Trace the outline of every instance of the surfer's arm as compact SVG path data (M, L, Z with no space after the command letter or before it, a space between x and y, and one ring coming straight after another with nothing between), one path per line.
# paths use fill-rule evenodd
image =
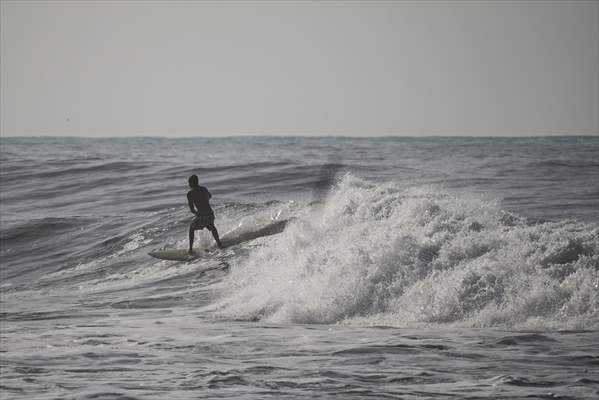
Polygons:
M188 203L190 210L192 213L197 215L197 211L195 210L193 201L190 195L187 196L188 202Z

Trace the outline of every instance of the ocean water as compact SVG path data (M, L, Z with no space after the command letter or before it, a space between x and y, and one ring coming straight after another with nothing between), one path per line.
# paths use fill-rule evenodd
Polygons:
M599 397L599 136L535 138L218 138L166 139L0 138L0 399L303 399L307 398L378 399L590 399ZM194 172L211 192L220 236L241 237L276 222L287 221L283 232L211 252L192 262L160 261L147 255L151 250L186 247L190 214L186 204L187 177ZM197 235L203 247L212 244L211 235L204 230Z

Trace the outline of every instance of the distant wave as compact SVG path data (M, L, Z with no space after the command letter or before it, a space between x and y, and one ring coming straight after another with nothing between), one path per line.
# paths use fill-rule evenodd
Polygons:
M141 163L119 161L117 162L100 163L95 165L74 165L68 162L61 162L59 168L54 168L48 169L47 165L33 165L29 167L36 172L34 174L21 167L21 173L16 173L13 171L6 171L11 172L9 176L3 176L4 183L13 182L17 182L23 180L30 180L31 178L42 179L81 179L87 176L93 176L99 173L112 174L125 173L145 168L146 166Z
M347 174L336 186L322 206L305 209L283 233L232 266L232 272L217 288L227 294L209 308L217 314L229 318L305 323L329 323L342 322L372 325L413 326L446 324L479 327L494 326L528 328L586 329L599 327L599 226L568 220L557 222L529 223L515 215L502 211L495 203L465 196L455 196L430 188L400 190L392 184L377 184Z
M545 168L555 169L556 168L568 168L575 169L578 171L587 169L591 172L596 173L599 166L599 161L579 160L563 160L556 159L552 160L535 161L528 163L527 167L532 169Z
M63 218L50 218L26 220L14 223L0 230L0 236L3 246L7 246L25 244L34 240L51 236L56 236L68 231L90 223L95 219L77 217Z

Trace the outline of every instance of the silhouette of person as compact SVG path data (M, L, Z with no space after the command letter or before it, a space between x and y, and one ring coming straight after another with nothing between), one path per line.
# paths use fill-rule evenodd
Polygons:
M188 180L189 185L191 189L187 194L188 204L191 212L196 215L189 228L189 254L193 254L194 231L206 228L211 232L219 248L223 248L222 244L220 241L217 229L214 225L214 213L210 205L209 200L211 196L210 192L204 187L199 185L197 175L191 175Z

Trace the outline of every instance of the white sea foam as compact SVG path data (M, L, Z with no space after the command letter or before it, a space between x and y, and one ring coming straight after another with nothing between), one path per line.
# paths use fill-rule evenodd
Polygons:
M375 184L347 174L339 181L322 206L305 208L287 229L250 253L249 258L233 263L231 273L218 287L227 293L212 309L220 316L247 319L260 319L274 322L327 323L339 322L372 325L413 326L444 324L483 327L494 326L527 328L598 328L599 321L599 227L571 220L531 224L501 209L496 202L450 194L430 187L401 190L393 184Z

